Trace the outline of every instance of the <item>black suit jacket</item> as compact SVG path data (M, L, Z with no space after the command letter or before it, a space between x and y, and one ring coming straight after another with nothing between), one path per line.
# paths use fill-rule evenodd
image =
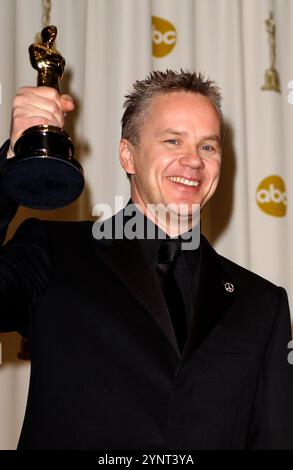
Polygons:
M0 331L17 330L29 338L31 354L31 374L27 407L19 444L21 449L293 449L293 368L287 361L290 326L287 298L284 290L218 255L202 236L202 266L193 324L185 350L180 357L169 314L155 277L136 240L95 240L92 236L92 222L61 223L28 219L0 252ZM12 206L2 198L2 235L13 213ZM234 292L228 292L224 286L228 282L234 285Z

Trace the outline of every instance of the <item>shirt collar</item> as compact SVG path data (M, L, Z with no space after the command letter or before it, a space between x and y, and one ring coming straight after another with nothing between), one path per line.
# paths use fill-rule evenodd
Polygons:
M145 255L150 262L156 261L157 255L162 243L166 238L170 238L167 234L156 225L155 225L153 221L148 218L143 214L145 233L145 238L141 239L137 239ZM200 246L196 249L189 250L183 249L182 251L184 258L191 272L193 272L198 261L200 250ZM188 243L186 235L185 233L178 237L181 242ZM147 238L147 233L155 233L157 238ZM195 225L189 232L190 233L198 229ZM131 198L126 205L133 204ZM150 230L146 230L148 226Z

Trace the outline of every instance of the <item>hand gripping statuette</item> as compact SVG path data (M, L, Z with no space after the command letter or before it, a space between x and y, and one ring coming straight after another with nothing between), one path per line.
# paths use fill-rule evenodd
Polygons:
M74 152L74 146L69 136L63 129L50 125L37 125L25 130L14 145L15 157L8 159L3 173L2 184L10 197L19 204L31 208L48 210L62 207L67 205L76 199L82 191L84 186L84 180L82 166L73 158ZM54 46L57 30L56 26L48 26L41 31L41 42L32 44L29 49L31 65L38 71L37 86L54 87L60 94L60 81L63 75L65 63L64 59Z

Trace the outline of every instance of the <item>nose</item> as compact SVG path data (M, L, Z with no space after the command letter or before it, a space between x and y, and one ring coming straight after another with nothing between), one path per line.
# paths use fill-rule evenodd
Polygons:
M197 151L195 150L196 151L192 151L184 153L179 159L179 161L180 165L185 166L189 166L196 169L203 168L204 164L203 160L202 159L199 155Z

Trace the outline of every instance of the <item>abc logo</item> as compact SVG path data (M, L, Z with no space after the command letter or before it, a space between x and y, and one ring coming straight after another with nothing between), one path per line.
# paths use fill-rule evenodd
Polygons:
M152 51L154 57L162 57L166 55L171 52L174 47L176 43L176 37L177 35L176 30L173 24L159 17L153 16L152 19Z
M284 180L280 176L276 175L271 175L262 180L257 189L256 194L256 199L257 203L261 210L270 215L278 217L282 217L286 215L287 205L287 195Z

